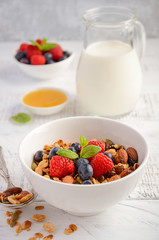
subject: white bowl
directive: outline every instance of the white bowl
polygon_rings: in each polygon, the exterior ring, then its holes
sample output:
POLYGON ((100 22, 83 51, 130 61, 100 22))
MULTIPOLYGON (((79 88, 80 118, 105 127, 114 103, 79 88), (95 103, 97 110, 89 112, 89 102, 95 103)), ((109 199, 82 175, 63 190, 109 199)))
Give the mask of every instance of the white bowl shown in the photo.
POLYGON ((25 107, 31 112, 38 115, 50 115, 55 114, 61 111, 66 105, 69 101, 69 96, 67 92, 62 89, 58 88, 50 87, 40 87, 42 88, 37 88, 30 91, 29 91, 22 96, 20 100, 22 105, 25 107), (35 107, 25 104, 23 101, 24 96, 31 92, 39 90, 43 90, 46 89, 58 90, 65 94, 67 96, 67 100, 63 103, 56 106, 46 107, 35 107))
POLYGON ((128 195, 135 187, 141 178, 148 156, 148 148, 146 142, 139 132, 128 126, 117 121, 99 117, 71 117, 53 121, 38 127, 27 135, 22 142, 19 149, 19 154, 24 172, 36 192, 48 203, 56 207, 64 210, 74 215, 85 216, 97 214, 107 208, 112 206, 128 196, 128 195), (62 138, 65 141, 72 142, 79 141, 80 135, 84 135, 89 140, 93 138, 108 138, 115 142, 123 145, 126 147, 132 146, 138 151, 140 167, 132 173, 116 181, 95 185, 80 185, 57 182, 43 177, 32 171, 30 167, 32 162, 33 156, 37 150, 43 149, 45 144, 49 144, 62 138))
POLYGON ((27 75, 40 80, 44 80, 53 79, 57 77, 58 75, 67 70, 71 63, 73 59, 75 54, 73 53, 71 53, 71 55, 69 57, 62 61, 53 63, 52 64, 38 65, 24 64, 18 61, 14 55, 15 62, 21 69, 23 72, 27 74, 27 75))

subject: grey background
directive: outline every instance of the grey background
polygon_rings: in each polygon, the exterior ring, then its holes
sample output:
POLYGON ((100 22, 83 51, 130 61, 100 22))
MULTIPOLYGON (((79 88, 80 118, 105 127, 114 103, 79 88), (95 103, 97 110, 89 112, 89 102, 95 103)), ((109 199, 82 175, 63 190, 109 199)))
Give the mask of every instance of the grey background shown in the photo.
POLYGON ((159 0, 113 0, 109 1, 105 0, 0 0, 0 41, 8 41, 34 39, 44 36, 50 39, 65 40, 82 40, 83 36, 84 27, 81 18, 82 13, 87 9, 103 5, 125 6, 133 9, 137 16, 140 21, 142 21, 146 29, 147 37, 159 37, 159 0))

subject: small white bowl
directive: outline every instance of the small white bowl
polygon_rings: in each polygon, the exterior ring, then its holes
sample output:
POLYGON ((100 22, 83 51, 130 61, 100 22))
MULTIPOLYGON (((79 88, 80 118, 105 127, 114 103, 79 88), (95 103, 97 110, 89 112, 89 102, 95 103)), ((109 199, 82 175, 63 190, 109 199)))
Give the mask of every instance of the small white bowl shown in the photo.
POLYGON ((146 141, 138 131, 127 125, 117 121, 99 117, 71 117, 69 118, 59 119, 42 125, 29 133, 20 144, 19 153, 20 158, 23 169, 28 179, 37 193, 50 204, 56 207, 64 210, 72 214, 80 216, 85 216, 97 214, 105 209, 114 205, 127 197, 130 192, 132 192, 139 181, 144 171, 148 156, 148 147, 146 141), (84 135, 89 140, 95 138, 106 138, 110 139, 116 143, 124 145, 126 148, 132 146, 138 151, 139 162, 140 166, 132 173, 116 181, 93 185, 80 185, 63 183, 51 180, 41 176, 31 170, 31 164, 33 160, 33 156, 37 150, 42 150, 45 144, 50 144, 59 139, 62 139, 67 142, 79 142, 80 135, 84 135))
POLYGON ((40 115, 50 115, 55 114, 59 112, 65 107, 69 100, 69 96, 67 92, 64 90, 59 88, 49 87, 40 87, 42 88, 37 88, 30 91, 29 91, 22 96, 20 100, 22 105, 24 106, 30 111, 35 114, 40 115), (67 100, 63 103, 56 106, 46 107, 35 107, 28 105, 23 102, 23 98, 28 94, 31 92, 39 90, 46 90, 44 89, 52 90, 50 89, 55 90, 57 90, 63 93, 67 96, 67 100))
POLYGON ((23 72, 27 74, 27 75, 40 80, 46 80, 56 78, 62 72, 66 71, 72 62, 75 54, 71 52, 70 53, 71 55, 67 58, 66 59, 59 62, 51 63, 53 64, 38 65, 24 64, 18 61, 15 57, 15 54, 14 57, 15 63, 20 67, 23 72))

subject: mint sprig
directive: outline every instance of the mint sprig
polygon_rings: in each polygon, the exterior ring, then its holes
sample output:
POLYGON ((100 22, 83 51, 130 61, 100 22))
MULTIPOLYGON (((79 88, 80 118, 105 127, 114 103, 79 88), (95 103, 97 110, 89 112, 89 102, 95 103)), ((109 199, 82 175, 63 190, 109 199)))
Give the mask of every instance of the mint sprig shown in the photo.
POLYGON ((19 113, 16 115, 11 117, 11 119, 17 122, 21 123, 25 123, 31 120, 31 118, 28 114, 24 113, 19 113))
POLYGON ((38 42, 31 40, 30 41, 33 45, 37 46, 40 51, 48 51, 57 46, 57 44, 55 43, 48 43, 46 38, 43 38, 42 40, 42 44, 39 44, 38 42))
MULTIPOLYGON (((94 145, 88 145, 88 146, 86 145, 90 142, 83 136, 81 136, 80 139, 81 149, 80 154, 80 158, 90 158, 96 155, 101 149, 101 147, 94 145)), ((61 149, 57 151, 57 154, 60 156, 66 157, 70 159, 74 160, 79 158, 79 155, 75 152, 74 152, 69 149, 61 149)))

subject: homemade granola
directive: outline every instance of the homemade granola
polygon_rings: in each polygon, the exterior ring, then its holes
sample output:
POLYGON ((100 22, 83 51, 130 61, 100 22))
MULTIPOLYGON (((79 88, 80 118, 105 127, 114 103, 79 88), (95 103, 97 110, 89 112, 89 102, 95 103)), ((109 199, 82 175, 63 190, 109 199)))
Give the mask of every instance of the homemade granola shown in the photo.
POLYGON ((86 140, 85 136, 80 136, 80 143, 76 142, 74 143, 68 142, 70 143, 64 142, 61 138, 57 141, 50 145, 45 145, 43 149, 36 152, 33 157, 33 161, 31 167, 33 171, 42 176, 46 178, 50 179, 54 181, 61 182, 69 184, 103 184, 113 181, 115 181, 130 174, 134 171, 139 167, 137 151, 132 147, 128 147, 127 149, 122 145, 115 143, 108 139, 99 139, 101 140, 94 139, 90 141, 86 140))

